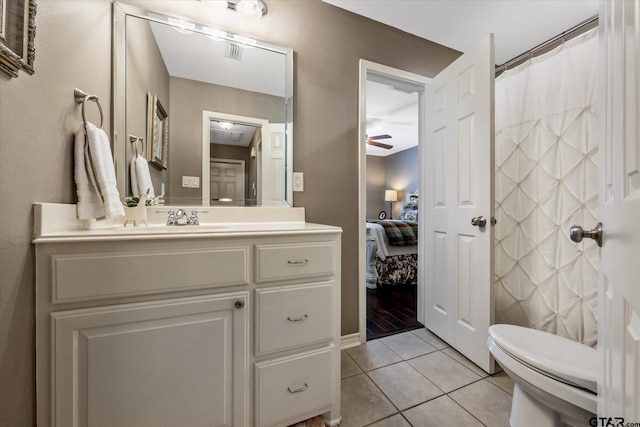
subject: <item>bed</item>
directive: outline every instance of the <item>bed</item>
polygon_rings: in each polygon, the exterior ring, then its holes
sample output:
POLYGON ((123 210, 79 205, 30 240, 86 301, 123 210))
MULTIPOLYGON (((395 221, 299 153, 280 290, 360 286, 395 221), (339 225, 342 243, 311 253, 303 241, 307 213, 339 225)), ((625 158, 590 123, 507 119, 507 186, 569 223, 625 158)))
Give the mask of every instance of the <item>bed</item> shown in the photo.
POLYGON ((391 286, 401 284, 417 284, 417 238, 418 234, 417 211, 417 201, 407 203, 399 220, 392 220, 368 221, 366 225, 366 248, 367 252, 366 285, 368 289, 375 289, 382 286, 391 286))

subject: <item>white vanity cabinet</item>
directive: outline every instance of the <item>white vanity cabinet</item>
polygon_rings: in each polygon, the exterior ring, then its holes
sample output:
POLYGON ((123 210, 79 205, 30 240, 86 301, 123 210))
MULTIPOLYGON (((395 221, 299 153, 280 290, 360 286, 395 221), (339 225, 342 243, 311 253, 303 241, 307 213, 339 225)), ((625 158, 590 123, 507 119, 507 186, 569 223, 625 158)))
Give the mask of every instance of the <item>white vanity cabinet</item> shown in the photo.
POLYGON ((329 426, 340 423, 340 228, 301 223, 298 227, 259 227, 257 231, 227 229, 210 232, 205 228, 156 234, 147 232, 108 235, 92 232, 35 236, 36 249, 37 420, 39 426, 74 427, 229 426, 260 427, 287 426, 320 414, 329 426))

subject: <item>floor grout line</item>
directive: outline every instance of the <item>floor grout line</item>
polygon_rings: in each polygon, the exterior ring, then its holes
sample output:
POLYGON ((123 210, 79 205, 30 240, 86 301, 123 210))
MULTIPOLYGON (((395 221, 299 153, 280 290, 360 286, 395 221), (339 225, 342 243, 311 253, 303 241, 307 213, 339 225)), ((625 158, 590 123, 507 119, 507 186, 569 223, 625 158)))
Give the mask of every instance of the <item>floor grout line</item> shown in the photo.
POLYGON ((450 395, 450 394, 484 380, 502 392, 509 393, 501 387, 487 379, 493 376, 486 373, 482 376, 449 354, 443 351, 453 347, 437 348, 416 334, 414 334, 424 342, 434 347, 436 351, 431 351, 424 354, 412 357, 406 359, 391 348, 380 339, 375 339, 378 341, 392 353, 401 358, 401 360, 390 363, 367 370, 363 368, 351 354, 344 350, 346 356, 362 371, 360 372, 340 379, 341 381, 362 374, 367 378, 392 406, 397 411, 393 413, 373 421, 365 426, 370 426, 393 417, 399 415, 410 425, 412 425, 404 415, 404 412, 439 398, 447 397, 482 425, 488 426, 450 395), (444 391, 429 379, 426 375, 414 368, 418 373, 443 393, 439 395, 404 409, 400 410, 390 397, 385 393, 374 379, 368 374, 370 372, 404 362, 406 362, 412 367, 409 361, 438 352, 440 352, 456 363, 462 368, 478 375, 478 378, 464 385, 458 387, 448 392, 444 391))

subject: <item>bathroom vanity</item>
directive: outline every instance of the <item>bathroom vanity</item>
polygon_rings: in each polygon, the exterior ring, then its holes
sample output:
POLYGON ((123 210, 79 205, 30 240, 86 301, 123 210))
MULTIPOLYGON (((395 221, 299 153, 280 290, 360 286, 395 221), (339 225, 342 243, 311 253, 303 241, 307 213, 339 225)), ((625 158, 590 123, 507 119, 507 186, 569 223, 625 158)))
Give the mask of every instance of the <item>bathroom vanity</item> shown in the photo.
POLYGON ((125 227, 116 223, 79 224, 75 219, 75 205, 35 204, 37 385, 37 419, 40 426, 140 427, 177 426, 286 426, 321 414, 327 425, 338 425, 340 418, 340 271, 341 228, 305 223, 303 208, 259 208, 253 209, 213 208, 200 217, 201 226, 166 227, 164 211, 149 207, 149 227, 125 227))

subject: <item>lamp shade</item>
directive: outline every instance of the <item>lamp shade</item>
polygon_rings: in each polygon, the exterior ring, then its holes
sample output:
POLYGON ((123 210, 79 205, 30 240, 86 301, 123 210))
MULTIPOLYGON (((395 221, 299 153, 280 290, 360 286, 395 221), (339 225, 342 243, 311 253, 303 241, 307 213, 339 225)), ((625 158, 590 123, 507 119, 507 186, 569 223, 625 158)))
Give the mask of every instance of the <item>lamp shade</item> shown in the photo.
POLYGON ((397 190, 385 190, 385 201, 397 201, 398 199, 398 194, 397 190))

